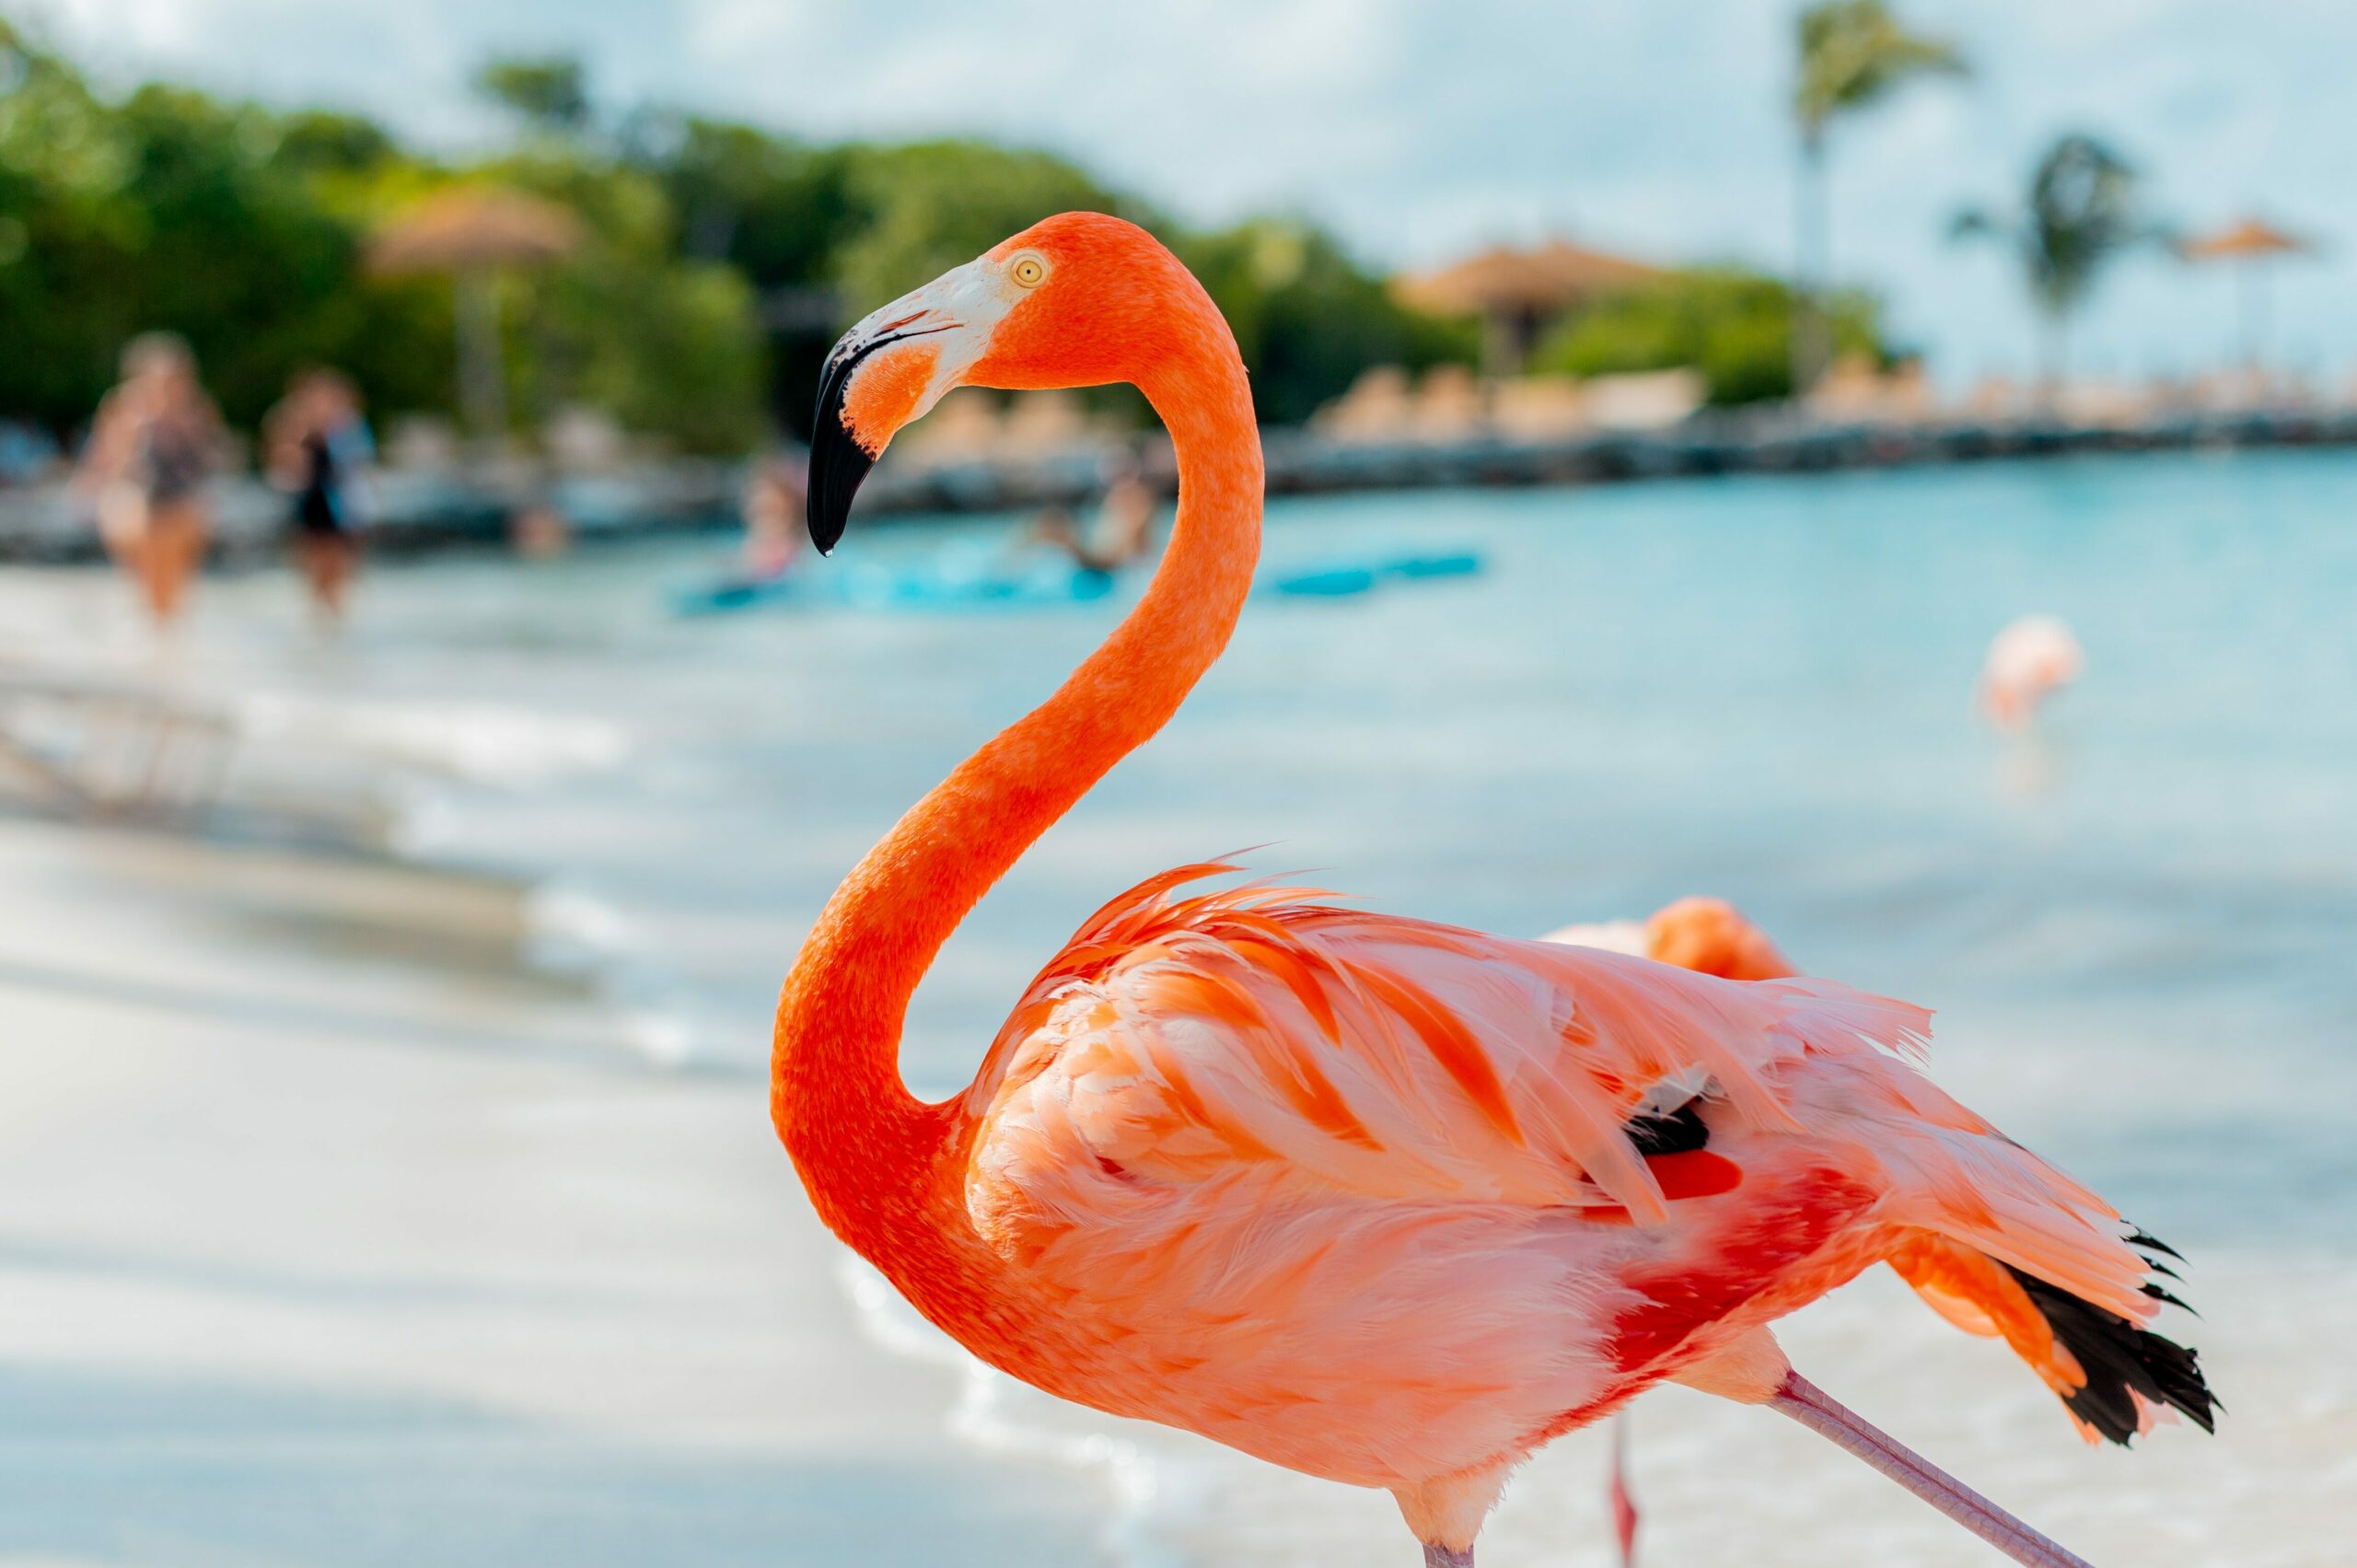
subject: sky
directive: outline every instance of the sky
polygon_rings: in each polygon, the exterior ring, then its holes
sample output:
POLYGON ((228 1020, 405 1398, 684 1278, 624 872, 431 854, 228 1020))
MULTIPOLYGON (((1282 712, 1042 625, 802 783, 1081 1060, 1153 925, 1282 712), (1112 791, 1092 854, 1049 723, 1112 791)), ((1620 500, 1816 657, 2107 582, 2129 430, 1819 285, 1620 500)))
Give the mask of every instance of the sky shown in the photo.
MULTIPOLYGON (((413 0, 367 6, 287 0, 17 0, 10 6, 107 78, 168 75, 273 101, 365 109, 431 145, 463 145, 490 130, 464 85, 472 64, 493 53, 573 52, 586 58, 602 98, 733 115, 815 138, 971 133, 1054 149, 1187 218, 1211 223, 1274 211, 1326 222, 1369 264, 1401 269, 1555 233, 1655 260, 1789 266, 1794 175, 1787 103, 1794 0, 413 0)), ((2325 254, 2273 269, 2270 349, 2275 361, 2340 387, 2357 371, 2357 5, 2348 0, 1898 0, 1910 23, 1958 41, 1975 66, 1969 81, 1925 83, 1839 127, 1832 153, 1836 273, 1882 294, 1895 337, 1924 351, 1945 383, 2030 371, 2033 339, 2014 263, 2002 250, 1949 243, 1945 229, 1956 208, 2015 197, 2040 149, 2066 129, 2098 132, 2141 168, 2155 215, 2194 230, 2256 212, 2328 244, 2325 254)), ((2154 255, 2121 262, 2073 336, 2075 366, 2090 375, 2188 374, 2230 359, 2236 344, 2235 279, 2154 255)))

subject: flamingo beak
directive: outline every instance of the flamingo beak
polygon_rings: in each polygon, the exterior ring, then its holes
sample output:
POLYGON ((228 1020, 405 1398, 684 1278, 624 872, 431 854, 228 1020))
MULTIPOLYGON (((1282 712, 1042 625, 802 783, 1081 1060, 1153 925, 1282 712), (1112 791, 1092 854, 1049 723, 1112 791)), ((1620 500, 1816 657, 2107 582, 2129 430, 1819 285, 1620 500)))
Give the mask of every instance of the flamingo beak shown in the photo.
POLYGON ((946 388, 941 370, 942 334, 953 333, 962 323, 930 304, 922 290, 865 318, 839 341, 825 362, 815 418, 807 492, 807 524, 811 539, 822 554, 830 553, 843 533, 853 496, 895 431, 930 408, 946 388))

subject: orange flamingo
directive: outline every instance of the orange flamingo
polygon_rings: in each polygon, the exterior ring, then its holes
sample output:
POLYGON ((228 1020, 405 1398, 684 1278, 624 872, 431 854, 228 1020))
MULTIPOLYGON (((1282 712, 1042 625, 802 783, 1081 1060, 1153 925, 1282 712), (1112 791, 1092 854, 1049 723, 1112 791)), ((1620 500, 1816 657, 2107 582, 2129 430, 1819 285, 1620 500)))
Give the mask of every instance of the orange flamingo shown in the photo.
POLYGON ((1031 981, 964 1094, 930 1105, 906 1092, 896 1062, 907 1000, 956 924, 1034 840, 1170 716, 1223 648, 1246 600, 1257 555, 1263 465, 1245 370, 1224 319, 1185 267, 1139 227, 1097 215, 1046 220, 861 321, 834 350, 823 377, 808 508, 816 544, 838 542, 856 485, 896 431, 956 385, 1028 389, 1134 382, 1164 419, 1178 452, 1181 506, 1163 563, 1136 608, 1051 697, 957 767, 860 862, 822 912, 782 993, 774 1040, 772 1114, 819 1214, 932 1321, 988 1364, 1071 1401, 1180 1427, 1301 1472, 1392 1491, 1430 1565, 1461 1568, 1515 1462, 1666 1379, 1780 1411, 1829 1437, 2026 1564, 2080 1562, 1829 1399, 1791 1369, 1767 1325, 1877 1261, 1935 1253, 1950 1315, 2044 1350, 2041 1364, 2081 1420, 2122 1439, 2169 1405, 2208 1424, 2212 1403, 2193 1355, 2143 1328, 2159 1307, 2149 1237, 1933 1086, 1909 1061, 1929 1025, 1922 1010, 1821 981, 1733 981, 1635 958, 1343 909, 1264 883, 1187 892, 1225 865, 1180 866, 1115 898, 1031 981))

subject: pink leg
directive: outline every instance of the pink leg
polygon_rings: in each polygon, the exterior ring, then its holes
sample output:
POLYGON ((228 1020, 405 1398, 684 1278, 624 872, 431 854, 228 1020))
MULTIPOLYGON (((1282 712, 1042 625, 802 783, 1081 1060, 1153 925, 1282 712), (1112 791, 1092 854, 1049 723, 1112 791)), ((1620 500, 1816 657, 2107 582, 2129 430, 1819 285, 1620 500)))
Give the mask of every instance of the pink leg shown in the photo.
POLYGON ((1627 1415, 1617 1416, 1613 1423, 1610 1452, 1608 1498, 1614 1529, 1620 1548, 1622 1568, 1634 1568, 1637 1562, 1635 1547, 1640 1516, 1628 1486, 1626 1467, 1627 1415))
POLYGON ((1770 1405, 1853 1454, 2027 1568, 2092 1568, 2087 1562, 1966 1487, 1826 1395, 1795 1373, 1789 1373, 1770 1405))
POLYGON ((1427 1543, 1423 1546, 1424 1568, 1474 1568, 1473 1552, 1469 1548, 1460 1552, 1442 1546, 1427 1543))

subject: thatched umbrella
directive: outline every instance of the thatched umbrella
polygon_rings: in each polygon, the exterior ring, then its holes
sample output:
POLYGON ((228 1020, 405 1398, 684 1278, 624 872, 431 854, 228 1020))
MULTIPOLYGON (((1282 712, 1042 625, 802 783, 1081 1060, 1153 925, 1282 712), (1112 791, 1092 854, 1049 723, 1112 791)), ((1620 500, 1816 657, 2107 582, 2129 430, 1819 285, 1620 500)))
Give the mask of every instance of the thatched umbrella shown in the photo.
POLYGON ((2177 250, 2184 259, 2195 261, 2219 261, 2234 264, 2237 269, 2240 324, 2247 363, 2255 369, 2261 366, 2268 301, 2267 281, 2270 264, 2281 258, 2313 254, 2318 248, 2315 242, 2285 233, 2253 216, 2214 232, 2181 242, 2177 250))
POLYGON ((470 425, 479 434, 493 434, 505 428, 505 415, 495 274, 499 267, 545 265, 568 256, 581 241, 581 225, 567 208, 511 188, 485 185, 450 187, 425 198, 401 214, 374 238, 367 255, 371 270, 386 276, 444 272, 454 278, 460 403, 470 425))
POLYGON ((1518 372, 1548 322, 1600 294, 1657 282, 1666 275, 1662 268, 1556 239, 1532 249, 1494 248, 1440 270, 1399 279, 1394 295, 1411 308, 1440 315, 1480 315, 1484 322, 1484 366, 1492 375, 1518 372))

